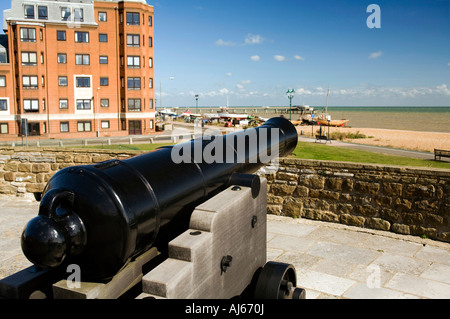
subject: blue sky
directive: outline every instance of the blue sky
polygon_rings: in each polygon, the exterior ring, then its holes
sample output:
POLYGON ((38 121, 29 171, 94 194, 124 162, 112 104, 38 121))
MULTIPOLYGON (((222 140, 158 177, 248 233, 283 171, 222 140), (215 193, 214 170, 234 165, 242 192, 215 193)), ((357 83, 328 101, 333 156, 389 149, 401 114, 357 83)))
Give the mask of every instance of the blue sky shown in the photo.
MULTIPOLYGON (((229 101, 230 106, 289 105, 286 90, 295 89, 294 104, 325 105, 327 88, 330 88, 329 105, 344 106, 404 106, 450 106, 450 0, 315 0, 226 0, 158 0, 146 2, 154 6, 155 90, 158 106, 169 107, 195 105, 195 94, 199 94, 199 106, 224 106, 229 101), (366 10, 370 4, 377 4, 381 10, 381 28, 368 28, 366 21, 370 14, 366 10)), ((10 6, 9 1, 2 0, 0 5, 2 11, 10 6)))

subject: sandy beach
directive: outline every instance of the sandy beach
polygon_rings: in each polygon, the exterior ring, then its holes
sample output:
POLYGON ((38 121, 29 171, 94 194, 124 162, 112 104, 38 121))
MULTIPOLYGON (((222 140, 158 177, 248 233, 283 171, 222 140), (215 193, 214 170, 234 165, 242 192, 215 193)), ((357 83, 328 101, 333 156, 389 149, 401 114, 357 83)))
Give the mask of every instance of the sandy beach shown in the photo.
MULTIPOLYGON (((356 133, 358 132, 367 136, 367 138, 353 139, 346 139, 342 141, 370 145, 383 146, 410 150, 421 151, 434 152, 434 149, 443 149, 450 150, 450 133, 430 132, 425 132, 401 130, 369 128, 353 128, 341 127, 343 128, 330 127, 330 136, 333 132, 356 133)), ((297 132, 303 131, 306 136, 311 135, 312 130, 312 126, 297 126, 297 132)), ((320 128, 318 126, 314 126, 314 133, 320 128)), ((328 134, 328 128, 324 126, 323 130, 328 134)))

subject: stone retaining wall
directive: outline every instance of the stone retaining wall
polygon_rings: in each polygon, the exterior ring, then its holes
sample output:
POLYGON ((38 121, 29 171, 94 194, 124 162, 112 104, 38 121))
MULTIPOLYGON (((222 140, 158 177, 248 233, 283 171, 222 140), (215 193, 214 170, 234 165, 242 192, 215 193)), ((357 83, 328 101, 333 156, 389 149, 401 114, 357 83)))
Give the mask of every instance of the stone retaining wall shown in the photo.
POLYGON ((450 170, 427 169, 351 163, 293 159, 285 158, 280 160, 279 170, 263 174, 268 180, 268 211, 272 214, 313 219, 383 230, 404 234, 417 235, 450 242, 450 170))
MULTIPOLYGON (((261 169, 259 173, 268 179, 268 212, 273 214, 306 218, 390 231, 403 234, 419 235, 450 242, 450 170, 425 169, 390 166, 282 158, 278 170, 267 167, 264 174, 261 169)), ((2 147, 0 151, 0 194, 23 196, 28 193, 41 192, 52 175, 62 168, 75 165, 91 164, 111 159, 122 159, 144 153, 140 151, 106 150, 47 148, 22 148, 2 147)))
POLYGON ((112 159, 122 159, 142 153, 142 151, 102 150, 78 149, 46 148, 36 148, 4 147, 0 149, 0 194, 13 195, 19 195, 27 193, 41 192, 52 175, 61 169, 69 166, 91 164, 112 159))

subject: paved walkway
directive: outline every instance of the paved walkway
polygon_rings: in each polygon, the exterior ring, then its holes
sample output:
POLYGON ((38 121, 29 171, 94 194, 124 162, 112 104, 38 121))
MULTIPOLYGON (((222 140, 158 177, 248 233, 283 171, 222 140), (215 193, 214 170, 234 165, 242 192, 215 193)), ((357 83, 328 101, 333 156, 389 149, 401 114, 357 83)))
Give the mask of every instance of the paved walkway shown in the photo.
MULTIPOLYGON (((297 285, 306 288, 308 298, 314 299, 331 298, 348 298, 352 299, 369 298, 450 298, 450 244, 411 236, 407 236, 343 225, 302 219, 295 219, 268 215, 267 260, 276 260, 293 264, 297 271, 297 285)), ((31 199, 0 197, 0 279, 31 265, 23 255, 20 246, 20 236, 24 226, 32 218, 37 215, 39 203, 31 199)))

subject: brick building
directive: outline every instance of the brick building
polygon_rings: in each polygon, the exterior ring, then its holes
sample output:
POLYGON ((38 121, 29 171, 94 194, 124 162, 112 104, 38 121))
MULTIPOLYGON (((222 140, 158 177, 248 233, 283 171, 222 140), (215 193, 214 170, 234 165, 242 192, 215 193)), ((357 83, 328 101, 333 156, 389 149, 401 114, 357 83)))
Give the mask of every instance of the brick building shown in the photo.
POLYGON ((5 35, 0 35, 0 140, 15 139, 28 129, 28 136, 38 136, 42 138, 64 138, 106 136, 117 136, 133 134, 147 134, 155 131, 153 36, 153 8, 143 0, 11 0, 11 9, 5 10, 3 25, 5 35))

